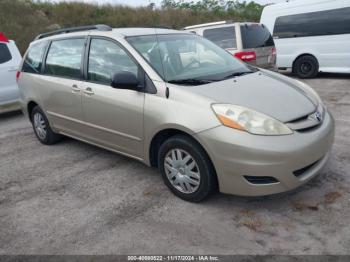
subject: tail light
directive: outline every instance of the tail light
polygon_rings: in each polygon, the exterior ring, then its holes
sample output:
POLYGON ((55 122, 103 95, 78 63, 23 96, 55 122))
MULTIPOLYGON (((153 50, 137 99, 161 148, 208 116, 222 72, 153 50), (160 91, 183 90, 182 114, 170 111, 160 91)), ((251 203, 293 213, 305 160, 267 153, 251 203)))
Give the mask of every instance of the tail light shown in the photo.
POLYGON ((19 79, 21 75, 21 72, 19 71, 17 71, 16 76, 16 81, 18 82, 19 79))
POLYGON ((257 60, 256 59, 256 53, 252 51, 253 52, 239 52, 234 54, 235 57, 245 62, 249 62, 257 60))
POLYGON ((0 42, 4 42, 8 43, 9 41, 5 35, 1 32, 0 33, 0 42))
POLYGON ((272 56, 276 56, 277 54, 277 52, 275 47, 272 48, 272 54, 271 52, 272 56))

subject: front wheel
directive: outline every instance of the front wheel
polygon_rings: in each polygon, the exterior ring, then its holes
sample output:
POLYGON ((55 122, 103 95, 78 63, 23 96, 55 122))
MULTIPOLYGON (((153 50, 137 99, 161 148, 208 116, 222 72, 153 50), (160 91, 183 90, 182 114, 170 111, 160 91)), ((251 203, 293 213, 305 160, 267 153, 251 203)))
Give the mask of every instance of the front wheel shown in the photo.
POLYGON ((174 136, 167 140, 161 145, 158 156, 158 165, 163 177, 164 182, 174 194, 184 200, 194 202, 198 202, 203 200, 211 194, 217 188, 216 176, 215 171, 209 158, 201 146, 195 141, 185 136, 174 136))
POLYGON ((38 139, 42 144, 49 145, 56 143, 61 140, 62 136, 54 132, 51 128, 48 120, 44 113, 39 106, 35 106, 32 111, 31 114, 31 120, 35 134, 38 139))

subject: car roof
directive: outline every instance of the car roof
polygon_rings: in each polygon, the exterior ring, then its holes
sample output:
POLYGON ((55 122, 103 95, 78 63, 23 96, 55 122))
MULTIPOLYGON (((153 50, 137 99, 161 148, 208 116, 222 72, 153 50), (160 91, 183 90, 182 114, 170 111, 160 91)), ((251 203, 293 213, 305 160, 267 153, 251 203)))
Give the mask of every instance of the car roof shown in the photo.
POLYGON ((260 24, 259 22, 244 22, 222 21, 218 21, 220 22, 216 22, 203 24, 194 25, 183 28, 183 30, 188 31, 194 31, 198 29, 202 29, 217 28, 228 27, 236 25, 236 24, 243 25, 260 24))
POLYGON ((134 27, 136 28, 114 28, 111 32, 119 34, 125 37, 132 36, 145 35, 164 34, 183 34, 183 31, 176 30, 172 29, 162 28, 144 28, 138 27, 139 28, 134 27))
POLYGON ((186 32, 172 29, 156 27, 139 27, 117 28, 109 28, 97 29, 99 28, 93 29, 89 28, 89 26, 84 26, 82 30, 79 30, 79 27, 74 28, 62 29, 55 31, 42 34, 36 37, 36 39, 31 43, 36 43, 41 41, 58 39, 65 38, 92 35, 99 36, 97 35, 115 37, 119 38, 123 38, 131 36, 139 36, 161 34, 183 34, 188 32, 186 32))
POLYGON ((299 7, 308 8, 308 6, 310 6, 318 4, 323 4, 332 3, 332 4, 336 1, 332 0, 294 0, 292 1, 287 1, 279 3, 277 3, 265 6, 264 9, 268 10, 279 11, 281 10, 279 9, 286 9, 299 7))

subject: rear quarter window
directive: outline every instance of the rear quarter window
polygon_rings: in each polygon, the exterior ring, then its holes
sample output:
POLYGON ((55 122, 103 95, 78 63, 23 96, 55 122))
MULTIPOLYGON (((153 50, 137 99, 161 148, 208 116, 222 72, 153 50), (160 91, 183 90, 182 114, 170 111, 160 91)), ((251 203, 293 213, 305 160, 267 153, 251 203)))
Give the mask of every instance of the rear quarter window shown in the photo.
POLYGON ((224 49, 231 48, 237 48, 236 39, 236 34, 234 26, 229 26, 231 27, 226 27, 210 29, 207 29, 203 31, 203 37, 204 37, 213 42, 217 45, 224 49))
POLYGON ((46 40, 45 42, 41 42, 33 44, 30 46, 24 61, 22 69, 23 72, 32 73, 40 73, 44 54, 48 43, 46 40))
POLYGON ((12 56, 8 47, 7 44, 3 43, 0 43, 0 64, 6 63, 7 62, 11 60, 12 58, 12 56))
POLYGON ((243 47, 244 49, 257 48, 265 47, 270 46, 274 46, 274 42, 272 37, 268 29, 264 26, 260 24, 253 24, 251 25, 242 25, 241 28, 242 41, 243 47))

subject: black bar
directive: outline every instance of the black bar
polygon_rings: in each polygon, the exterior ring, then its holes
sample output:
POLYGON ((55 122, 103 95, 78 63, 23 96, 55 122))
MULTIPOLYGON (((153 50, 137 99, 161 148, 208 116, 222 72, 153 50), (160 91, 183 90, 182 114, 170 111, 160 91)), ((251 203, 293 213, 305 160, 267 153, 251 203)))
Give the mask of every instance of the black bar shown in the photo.
POLYGON ((107 31, 111 31, 112 29, 110 26, 101 24, 102 25, 93 25, 76 27, 66 28, 53 31, 41 34, 36 37, 35 40, 41 39, 52 36, 60 34, 75 32, 85 31, 92 30, 107 31))

